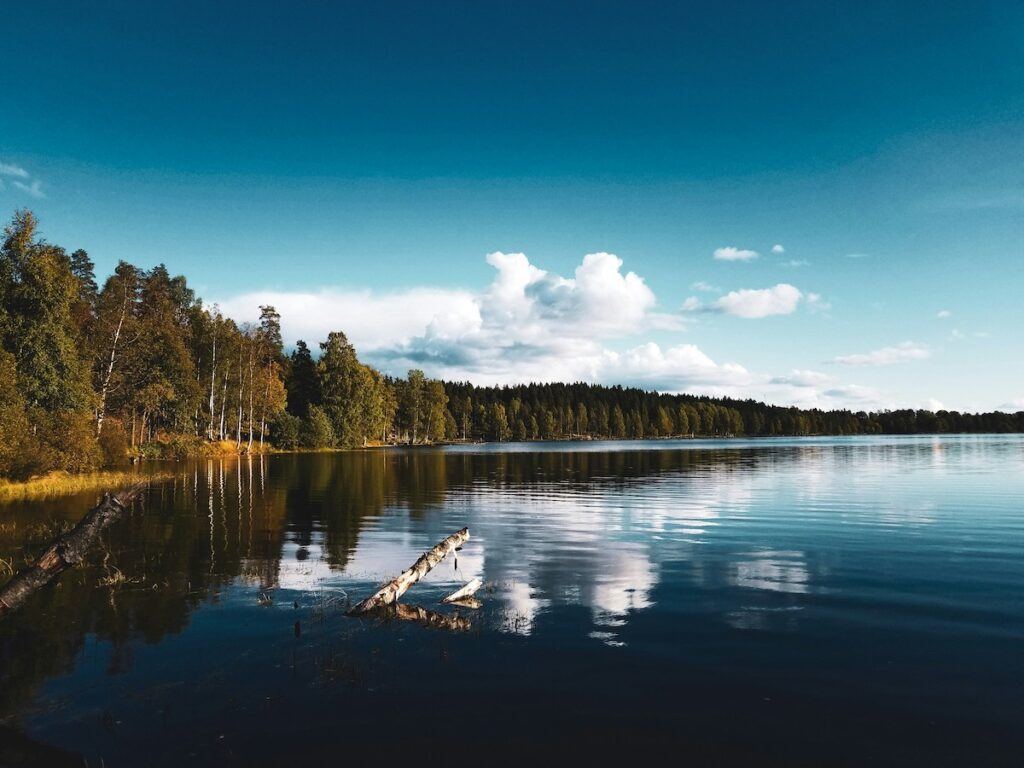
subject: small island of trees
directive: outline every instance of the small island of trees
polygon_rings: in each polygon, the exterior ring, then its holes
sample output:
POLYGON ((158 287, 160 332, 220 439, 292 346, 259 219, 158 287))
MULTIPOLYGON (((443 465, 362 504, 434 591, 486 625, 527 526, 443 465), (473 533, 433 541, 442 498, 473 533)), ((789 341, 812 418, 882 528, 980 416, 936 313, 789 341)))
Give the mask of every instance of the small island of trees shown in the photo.
POLYGON ((709 436, 834 435, 1024 431, 1024 412, 969 414, 947 411, 899 410, 876 413, 810 410, 768 405, 757 401, 669 394, 580 383, 484 387, 429 379, 419 369, 394 379, 361 362, 343 331, 331 332, 315 353, 303 340, 286 352, 277 310, 264 305, 257 323, 238 323, 198 299, 183 276, 172 276, 162 263, 148 270, 122 261, 100 286, 88 253, 49 244, 39 236, 37 220, 30 211, 18 211, 5 229, 0 258, 0 478, 21 479, 55 470, 82 472, 136 457, 180 456, 282 449, 354 448, 369 445, 511 440, 614 439, 709 436))

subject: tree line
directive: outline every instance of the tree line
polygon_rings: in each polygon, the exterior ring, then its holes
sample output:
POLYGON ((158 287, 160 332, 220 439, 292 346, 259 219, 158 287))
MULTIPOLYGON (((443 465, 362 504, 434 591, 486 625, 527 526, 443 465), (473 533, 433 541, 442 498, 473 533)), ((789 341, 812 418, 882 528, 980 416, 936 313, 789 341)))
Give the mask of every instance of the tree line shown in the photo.
POLYGON ((163 264, 147 269, 122 261, 100 286, 90 256, 83 250, 67 251, 40 238, 37 219, 28 211, 18 211, 6 227, 0 255, 0 477, 22 478, 52 470, 83 471, 137 456, 159 456, 217 452, 251 452, 268 448, 350 448, 372 444, 433 443, 456 440, 631 439, 658 437, 1024 431, 1024 412, 972 414, 904 410, 875 413, 790 409, 747 400, 661 394, 637 389, 576 383, 486 387, 428 379, 419 369, 394 379, 361 362, 343 331, 331 332, 316 353, 302 340, 287 354, 281 335, 281 317, 272 306, 263 306, 257 323, 238 323, 197 298, 183 276, 172 276, 163 264))

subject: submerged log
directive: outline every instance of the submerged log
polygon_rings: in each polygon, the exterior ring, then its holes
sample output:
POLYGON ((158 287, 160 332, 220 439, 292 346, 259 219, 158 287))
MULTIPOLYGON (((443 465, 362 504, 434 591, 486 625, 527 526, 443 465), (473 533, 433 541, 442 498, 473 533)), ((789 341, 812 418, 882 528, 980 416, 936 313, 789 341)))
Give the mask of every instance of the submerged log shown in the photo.
POLYGON ((414 622, 430 628, 461 632, 469 631, 472 627, 472 622, 468 619, 458 615, 448 615, 418 606, 400 603, 395 603, 379 609, 380 615, 387 619, 395 619, 414 622))
POLYGON ((100 503, 89 511, 74 528, 55 539, 45 551, 32 564, 21 570, 0 589, 0 619, 14 611, 26 601, 29 596, 58 577, 64 571, 83 561, 102 530, 120 517, 127 507, 146 486, 139 484, 116 495, 105 493, 100 503))
POLYGON ((484 583, 478 578, 471 581, 461 588, 441 600, 442 603, 454 603, 472 597, 484 583))
POLYGON ((483 604, 481 601, 474 597, 470 596, 451 601, 447 604, 459 607, 474 610, 482 608, 483 604))
POLYGON ((348 611, 348 615, 359 615, 371 612, 381 607, 397 603, 400 597, 447 556, 470 538, 468 528, 463 528, 445 539, 423 555, 408 569, 396 578, 384 585, 372 595, 359 603, 348 611))

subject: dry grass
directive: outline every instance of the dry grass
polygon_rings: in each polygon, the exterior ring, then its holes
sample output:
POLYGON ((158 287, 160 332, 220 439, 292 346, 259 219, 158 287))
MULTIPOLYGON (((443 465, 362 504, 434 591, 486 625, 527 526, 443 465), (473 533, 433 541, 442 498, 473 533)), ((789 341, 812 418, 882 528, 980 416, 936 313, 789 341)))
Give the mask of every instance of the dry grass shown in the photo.
POLYGON ((87 491, 112 490, 127 487, 141 481, 160 479, 132 472, 116 471, 107 471, 79 474, 71 474, 64 472, 54 472, 22 482, 12 482, 0 480, 0 502, 52 498, 87 491))

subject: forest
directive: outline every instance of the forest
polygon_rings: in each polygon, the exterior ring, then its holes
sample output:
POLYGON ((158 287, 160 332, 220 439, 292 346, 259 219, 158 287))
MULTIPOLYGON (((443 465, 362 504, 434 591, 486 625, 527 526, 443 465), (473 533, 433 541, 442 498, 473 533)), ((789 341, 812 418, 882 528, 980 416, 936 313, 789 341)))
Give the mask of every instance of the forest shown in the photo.
POLYGON ((261 307, 258 323, 239 323, 198 299, 183 276, 173 276, 163 264, 147 269, 122 261, 100 285, 88 252, 51 245, 41 237, 36 216, 22 209, 5 228, 0 258, 0 478, 23 479, 55 470, 78 472, 119 464, 131 457, 180 457, 189 455, 470 441, 743 436, 1024 431, 1024 412, 971 414, 948 411, 897 410, 876 413, 808 410, 743 401, 578 383, 484 387, 429 379, 418 369, 396 379, 362 363, 342 330, 331 332, 315 352, 303 340, 287 351, 282 338, 280 316, 272 306, 261 307))

